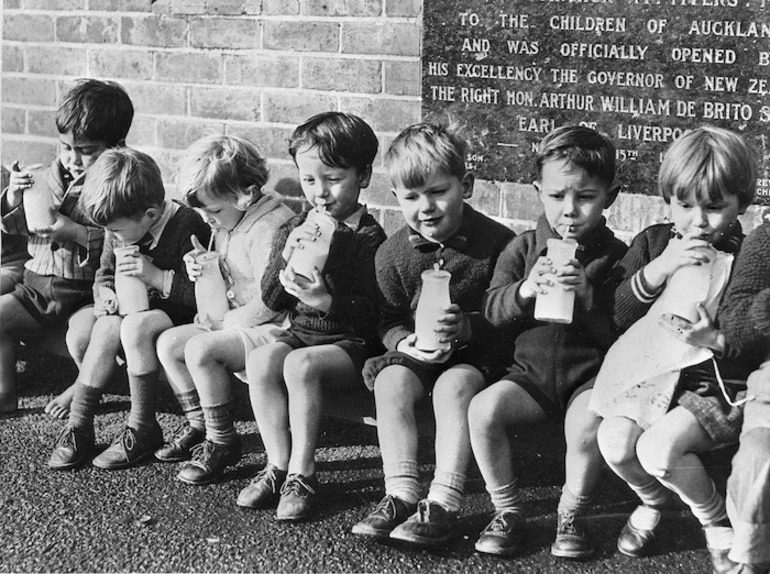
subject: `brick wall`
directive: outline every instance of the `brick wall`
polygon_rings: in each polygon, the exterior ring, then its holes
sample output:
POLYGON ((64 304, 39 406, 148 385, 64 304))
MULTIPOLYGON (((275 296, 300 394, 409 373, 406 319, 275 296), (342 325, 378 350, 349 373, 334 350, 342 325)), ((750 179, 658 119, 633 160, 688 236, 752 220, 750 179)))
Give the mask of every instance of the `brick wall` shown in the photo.
MULTIPOLYGON (((383 149, 403 127, 420 120, 420 72, 421 0, 158 0, 151 5, 149 0, 3 0, 2 88, 2 165, 9 165, 16 158, 27 164, 48 161, 55 155, 56 135, 53 118, 57 102, 75 78, 87 76, 117 80, 127 88, 137 112, 127 143, 154 156, 169 183, 180 151, 206 133, 239 134, 254 140, 271 160, 271 185, 299 204, 301 195, 285 142, 296 125, 312 114, 331 109, 349 111, 364 117, 377 132, 383 149)), ((531 227, 540 209, 531 187, 499 182, 478 181, 472 203, 481 210, 510 224, 515 230, 531 227)), ((623 194, 609 213, 610 224, 625 240, 649 223, 662 220, 663 211, 658 199, 623 194)), ((378 157, 372 184, 363 197, 389 231, 402 223, 378 157)), ((750 229, 759 220, 759 212, 753 209, 744 221, 750 229)))

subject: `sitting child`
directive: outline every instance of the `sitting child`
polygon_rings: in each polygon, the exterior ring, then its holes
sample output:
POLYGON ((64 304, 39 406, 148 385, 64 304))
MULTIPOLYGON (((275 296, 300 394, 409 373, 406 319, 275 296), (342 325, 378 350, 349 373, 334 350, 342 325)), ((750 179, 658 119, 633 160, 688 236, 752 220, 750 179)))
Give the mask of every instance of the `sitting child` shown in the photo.
MULTIPOLYGON (((15 366, 18 342, 23 333, 39 333, 64 325, 74 312, 92 302, 92 286, 102 247, 104 231, 87 220, 77 201, 87 171, 105 150, 124 144, 133 118, 133 104, 123 88, 115 83, 89 79, 78 82, 64 97, 56 113, 56 124, 59 134, 59 151, 57 157, 46 170, 33 172, 26 169, 10 172, 10 185, 0 197, 3 233, 26 237, 30 258, 26 261, 23 279, 12 292, 0 296, 0 414, 17 410, 16 376, 15 366), (28 193, 36 194, 41 202, 35 211, 27 214, 21 197, 28 193), (50 208, 41 201, 47 195, 50 200, 50 208), (27 224, 30 219, 35 224, 31 227, 27 224)), ((76 349, 73 356, 78 363, 84 350, 76 349)), ((67 408, 70 397, 66 396, 63 407, 67 408)))
POLYGON ((672 490, 687 504, 702 525, 716 572, 723 572, 732 534, 723 500, 697 455, 738 439, 742 410, 735 398, 742 385, 725 385, 721 379, 747 373, 733 360, 717 360, 724 349, 724 338, 715 328, 712 318, 730 274, 733 256, 739 250, 743 237, 738 219, 754 198, 756 173, 750 149, 739 135, 716 127, 698 127, 674 141, 665 155, 658 175, 659 190, 669 209, 671 223, 654 225, 641 232, 618 267, 624 278, 616 292, 615 318, 619 329, 625 332, 609 352, 596 383, 590 408, 604 418, 599 431, 599 447, 611 469, 627 482, 643 503, 630 516, 616 543, 622 553, 636 557, 648 554, 664 507, 672 490))
MULTIPOLYGON (((221 270, 227 285, 227 309, 220 324, 198 315, 195 322, 168 330, 158 339, 158 355, 186 419, 170 441, 155 452, 156 459, 166 462, 178 462, 193 458, 180 469, 177 478, 187 484, 202 485, 218 480, 227 466, 237 464, 241 457, 241 442, 233 424, 230 374, 244 371, 248 354, 259 345, 273 341, 283 325, 284 315, 267 308, 262 300, 261 282, 274 237, 280 226, 294 215, 278 196, 263 190, 269 174, 266 161, 251 142, 237 136, 207 136, 192 144, 185 152, 179 166, 178 185, 186 203, 199 211, 213 231, 221 270)), ((196 282, 203 268, 195 259, 204 249, 198 244, 185 258, 188 275, 196 282)))
POLYGON ((295 130, 288 148, 296 163, 303 193, 314 209, 295 217, 284 225, 276 238, 271 258, 262 280, 263 298, 267 306, 277 312, 289 311, 290 326, 274 343, 257 348, 248 358, 247 369, 252 405, 268 458, 268 464, 239 495, 238 506, 264 508, 277 502, 276 519, 294 521, 306 518, 311 512, 318 484, 315 466, 315 449, 320 431, 324 389, 352 389, 362 385, 361 372, 365 359, 376 349, 376 289, 374 261, 376 250, 386 237, 382 228, 359 201, 360 190, 368 186, 378 145, 374 132, 361 118, 340 112, 327 112, 312 117, 295 130), (326 261, 304 270, 297 266, 296 258, 325 240, 331 241, 325 245, 326 261), (329 225, 329 235, 323 234, 324 219, 329 225))
POLYGON ((94 414, 121 348, 125 356, 131 397, 131 408, 126 425, 109 448, 94 459, 94 466, 111 470, 131 467, 151 455, 162 443, 162 432, 154 416, 160 367, 155 351, 155 342, 159 334, 174 325, 190 320, 194 313, 194 296, 192 284, 184 274, 182 256, 190 250, 190 233, 206 241, 209 233, 208 228, 194 211, 166 199, 161 173, 156 163, 144 153, 127 148, 104 152, 91 169, 80 196, 81 207, 90 220, 105 228, 106 234, 100 265, 94 284, 94 308, 81 312, 92 312, 96 318, 76 383, 67 425, 60 434, 48 464, 50 468, 58 470, 72 469, 82 464, 88 452, 94 445, 94 414), (147 289, 149 309, 123 314, 127 298, 117 285, 121 275, 141 279, 140 289, 147 289), (137 248, 130 256, 116 260, 116 249, 131 245, 137 248))
POLYGON ((770 259, 767 255, 770 248, 770 222, 765 222, 748 235, 735 262, 733 275, 719 309, 718 316, 721 331, 725 338, 725 357, 740 356, 744 367, 750 369, 762 362, 761 366, 748 377, 747 384, 747 395, 752 398, 745 406, 738 451, 732 462, 733 469, 728 481, 726 507, 734 533, 734 539, 728 557, 731 562, 741 565, 735 568, 734 573, 753 574, 767 574, 770 569, 770 361, 770 259))
POLYGON ((465 201, 472 196, 474 177, 465 166, 466 144, 459 135, 440 126, 418 123, 397 135, 384 159, 406 225, 383 244, 376 255, 377 282, 381 293, 379 332, 388 353, 367 361, 364 373, 367 385, 375 391, 377 429, 385 478, 385 497, 368 516, 353 526, 352 533, 377 539, 391 538, 422 546, 441 545, 459 534, 457 516, 463 500, 467 466, 471 455, 467 421, 468 403, 500 366, 500 336, 481 315, 482 298, 492 276, 496 260, 514 235, 509 229, 472 209, 465 201), (421 291, 421 275, 434 267, 450 273, 449 294, 452 303, 439 311, 435 332, 439 348, 433 350, 416 336, 415 314, 421 291), (427 497, 422 499, 418 477, 418 448, 417 405, 431 394, 436 423, 435 441, 436 467, 427 497))
POLYGON ((607 227, 603 212, 617 198, 615 148, 608 137, 584 126, 564 126, 550 132, 540 143, 537 156, 538 179, 533 183, 545 210, 535 229, 518 236, 500 257, 485 297, 485 316, 495 325, 506 328, 516 335, 508 374, 475 397, 470 406, 469 419, 473 450, 495 509, 494 518, 482 532, 475 546, 479 552, 501 555, 516 554, 525 532, 524 508, 518 488, 509 434, 514 426, 563 419, 566 444, 565 481, 559 502, 556 538, 550 549, 553 556, 572 559, 588 559, 595 549, 587 532, 575 520, 585 514, 603 466, 595 439, 600 420, 586 409, 595 377, 605 353, 614 340, 612 321, 612 270, 627 248, 607 227), (575 292, 572 323, 545 322, 537 319, 539 298, 556 289, 575 292), (547 244, 559 239, 576 242, 577 253, 570 260, 558 263, 547 244))

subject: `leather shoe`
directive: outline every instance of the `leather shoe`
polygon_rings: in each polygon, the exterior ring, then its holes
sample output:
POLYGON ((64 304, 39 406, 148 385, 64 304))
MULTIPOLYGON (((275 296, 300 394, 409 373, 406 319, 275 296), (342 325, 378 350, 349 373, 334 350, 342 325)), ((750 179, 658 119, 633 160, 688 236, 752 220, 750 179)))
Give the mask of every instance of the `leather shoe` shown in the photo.
POLYGON ((241 460, 242 448, 240 437, 233 443, 226 445, 206 440, 192 448, 192 460, 186 463, 176 476, 179 480, 188 484, 199 486, 209 484, 219 479, 227 466, 235 465, 241 460))
POLYGON ((60 433, 57 438, 54 449, 48 461, 48 468, 55 470, 69 470, 79 467, 84 462, 87 452, 93 448, 95 440, 93 431, 67 425, 60 433))
POLYGON ((156 422, 150 432, 142 433, 127 426, 117 435, 110 446, 93 460, 94 466, 108 470, 115 470, 124 469, 135 466, 143 460, 152 456, 154 452, 163 442, 162 430, 156 422))
POLYGON ((661 514, 659 510, 648 506, 640 505, 634 511, 625 524, 617 540, 617 547, 620 552, 632 557, 642 557, 648 554, 655 538, 655 529, 659 523, 661 514), (649 529, 638 528, 634 526, 633 521, 635 517, 642 520, 650 525, 649 529))

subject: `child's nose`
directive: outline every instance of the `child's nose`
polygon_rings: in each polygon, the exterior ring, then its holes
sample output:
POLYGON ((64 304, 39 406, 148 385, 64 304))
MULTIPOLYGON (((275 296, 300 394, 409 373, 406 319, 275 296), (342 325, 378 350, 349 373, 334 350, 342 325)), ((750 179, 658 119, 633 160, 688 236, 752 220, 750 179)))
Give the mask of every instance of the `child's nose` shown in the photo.
POLYGON ((430 212, 435 208, 435 204, 433 200, 428 196, 422 196, 420 203, 420 210, 424 212, 430 212))
POLYGON ((695 208, 693 215, 693 220, 695 224, 699 227, 706 227, 708 224, 708 219, 706 210, 699 208, 695 208))

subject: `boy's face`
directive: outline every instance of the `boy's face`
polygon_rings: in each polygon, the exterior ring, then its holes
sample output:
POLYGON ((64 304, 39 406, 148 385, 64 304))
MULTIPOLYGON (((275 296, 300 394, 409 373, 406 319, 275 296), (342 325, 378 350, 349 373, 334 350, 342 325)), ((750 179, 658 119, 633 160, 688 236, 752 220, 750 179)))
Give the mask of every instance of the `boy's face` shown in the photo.
POLYGON ((354 167, 344 168, 327 166, 320 158, 317 147, 306 147, 296 151, 295 160, 298 168, 301 187, 306 198, 312 205, 323 209, 329 215, 338 221, 342 221, 355 212, 359 205, 358 201, 360 189, 368 186, 371 175, 371 166, 362 174, 354 167))
POLYGON ((210 227, 215 230, 230 231, 240 222, 244 215, 245 211, 238 208, 234 200, 227 198, 213 197, 205 191, 201 190, 196 193, 197 200, 204 206, 195 209, 199 214, 210 227))
POLYGON ((670 218, 677 232, 686 238, 700 238, 712 244, 718 242, 729 230, 737 219, 738 215, 745 211, 745 207, 740 206, 737 195, 724 195, 719 201, 713 202, 708 198, 704 201, 697 197, 693 190, 683 201, 673 196, 670 200, 670 218))
POLYGON ((136 217, 127 217, 115 219, 104 227, 114 234, 119 240, 128 245, 137 243, 143 238, 153 224, 158 218, 161 211, 157 208, 148 208, 140 215, 136 217))
POLYGON ((71 132, 59 133, 59 158, 60 162, 73 178, 76 179, 86 172, 89 167, 94 164, 100 155, 105 151, 111 148, 105 142, 85 139, 76 139, 71 132))
POLYGON ((425 238, 434 242, 441 243, 456 234, 462 226, 464 200, 472 196, 474 176, 467 172, 462 179, 440 169, 429 174, 425 179, 424 185, 413 188, 406 188, 400 184, 393 188, 393 192, 397 199, 407 224, 425 238))
POLYGON ((579 241, 586 236, 601 222, 603 210, 611 204, 615 191, 599 178, 589 176, 584 169, 567 160, 558 159, 546 162, 542 167, 540 180, 533 183, 543 204, 546 218, 550 226, 561 238, 579 241))

